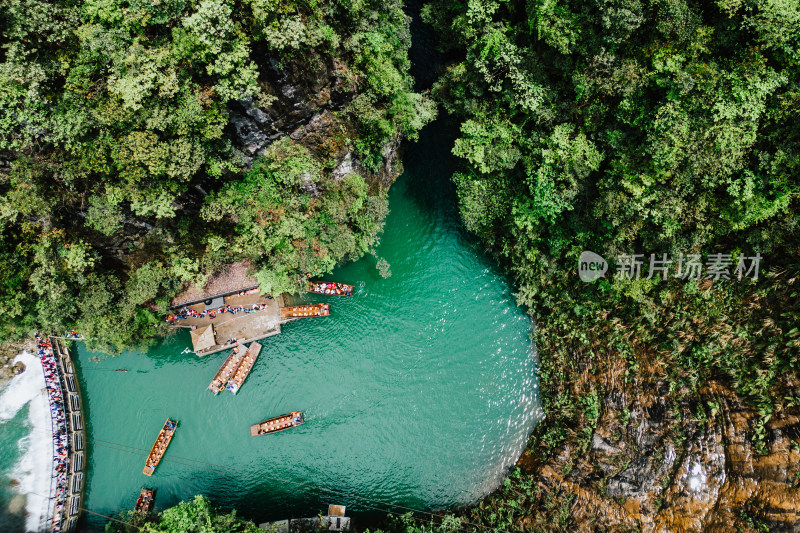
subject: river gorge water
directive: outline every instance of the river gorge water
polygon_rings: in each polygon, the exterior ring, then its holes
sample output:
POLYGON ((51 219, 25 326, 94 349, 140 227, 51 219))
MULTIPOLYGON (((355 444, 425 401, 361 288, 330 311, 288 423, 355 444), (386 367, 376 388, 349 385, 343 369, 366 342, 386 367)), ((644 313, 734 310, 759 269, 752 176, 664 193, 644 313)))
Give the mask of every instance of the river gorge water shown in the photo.
MULTIPOLYGON (((451 182, 450 133, 442 122, 428 126, 418 144, 409 146, 404 161, 406 170, 390 191, 390 212, 377 254, 389 263, 390 276, 382 277, 373 255, 338 269, 328 278, 357 285, 352 299, 306 295, 300 300, 330 302, 332 316, 289 323, 280 335, 265 339, 259 360, 239 393, 214 395, 205 389, 228 352, 201 358, 185 351, 191 345, 186 330, 165 339, 145 353, 133 352, 112 357, 75 346, 88 420, 90 466, 85 507, 105 515, 132 508, 141 486, 157 487, 157 510, 202 493, 224 508, 232 508, 257 521, 314 515, 328 503, 347 504, 349 513, 366 518, 379 510, 411 508, 425 510, 465 505, 492 491, 518 457, 539 415, 531 321, 516 304, 508 281, 459 225, 451 182), (180 426, 163 462, 151 479, 141 473, 145 457, 166 417, 179 420, 180 426), (254 438, 249 436, 249 424, 294 410, 304 410, 307 424, 289 431, 254 438)), ((88 523, 101 528, 103 520, 89 515, 88 523)))

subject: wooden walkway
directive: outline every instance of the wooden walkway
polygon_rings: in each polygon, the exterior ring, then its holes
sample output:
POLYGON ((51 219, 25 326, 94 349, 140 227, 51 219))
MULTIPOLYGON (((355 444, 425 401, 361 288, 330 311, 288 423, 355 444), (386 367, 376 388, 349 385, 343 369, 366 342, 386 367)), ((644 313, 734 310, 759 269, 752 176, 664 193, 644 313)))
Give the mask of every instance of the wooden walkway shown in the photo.
MULTIPOLYGON (((217 344, 205 349, 201 349, 195 352, 199 356, 205 356, 232 348, 238 344, 246 344, 279 334, 281 330, 280 326, 283 322, 280 315, 280 308, 283 302, 282 297, 270 299, 257 294, 243 295, 234 294, 225 297, 225 305, 229 305, 233 308, 242 307, 246 310, 251 309, 254 304, 266 304, 262 310, 251 312, 240 311, 236 313, 227 312, 223 313, 217 312, 214 316, 192 317, 178 320, 172 326, 187 328, 195 327, 199 328, 211 324, 214 328, 215 339, 217 344)), ((186 307, 199 313, 205 310, 204 304, 186 307)))
POLYGON ((62 532, 75 532, 83 505, 83 500, 86 477, 85 471, 87 464, 85 423, 82 399, 79 382, 69 351, 61 339, 51 337, 53 353, 58 363, 59 375, 64 393, 65 412, 69 437, 68 476, 68 495, 61 523, 57 524, 62 532))
MULTIPOLYGON (((234 310, 241 308, 238 312, 221 312, 217 310, 204 316, 189 316, 175 321, 171 327, 197 329, 211 325, 213 329, 213 345, 198 343, 195 347, 195 354, 201 357, 233 348, 238 345, 247 344, 281 333, 281 325, 301 318, 329 316, 329 304, 310 304, 284 307, 284 294, 270 299, 258 294, 232 294, 224 297, 224 305, 234 310), (257 311, 252 310, 255 304, 261 308, 257 311)), ((187 310, 201 314, 206 311, 205 304, 201 303, 186 307, 187 310)))

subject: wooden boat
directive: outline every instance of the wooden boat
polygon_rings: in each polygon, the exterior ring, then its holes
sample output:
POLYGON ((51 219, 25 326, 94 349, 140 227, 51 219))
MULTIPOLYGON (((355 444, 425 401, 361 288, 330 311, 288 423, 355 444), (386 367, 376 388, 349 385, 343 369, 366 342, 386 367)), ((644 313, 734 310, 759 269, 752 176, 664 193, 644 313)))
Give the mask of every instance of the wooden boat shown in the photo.
POLYGON ((143 473, 148 476, 152 475, 162 458, 172 439, 178 423, 168 418, 161 430, 147 458, 143 473))
POLYGON ((292 412, 292 413, 272 418, 250 426, 250 432, 251 436, 254 436, 273 433, 301 425, 304 423, 303 412, 292 412))
POLYGON ((135 507, 135 511, 138 512, 149 513, 153 510, 155 501, 155 489, 143 487, 140 492, 140 495, 137 500, 135 507))
POLYGON ((348 296, 352 296, 354 288, 353 286, 335 282, 312 281, 308 283, 307 290, 314 293, 327 295, 348 296))
POLYGON ((234 350, 221 366, 209 385, 206 389, 213 391, 215 395, 224 389, 230 378, 236 373, 244 358, 244 354, 238 353, 234 350))
POLYGON ((299 318, 304 317, 329 316, 329 304, 311 304, 309 305, 305 305, 285 307, 280 308, 281 318, 299 318))
POLYGON ((227 383, 227 390, 229 390, 235 395, 251 371, 261 350, 262 346, 257 342, 250 343, 250 345, 233 377, 230 378, 227 383))

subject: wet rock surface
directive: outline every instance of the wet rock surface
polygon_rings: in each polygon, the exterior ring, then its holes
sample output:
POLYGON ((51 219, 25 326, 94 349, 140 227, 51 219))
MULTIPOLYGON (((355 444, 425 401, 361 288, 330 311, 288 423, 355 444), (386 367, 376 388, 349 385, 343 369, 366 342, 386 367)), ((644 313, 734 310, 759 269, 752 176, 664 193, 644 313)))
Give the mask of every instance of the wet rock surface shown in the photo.
MULTIPOLYGON (((348 122, 345 108, 359 94, 355 76, 340 59, 308 56, 303 62, 288 61, 282 65, 262 49, 257 55, 262 93, 258 99, 246 98, 229 104, 229 121, 225 131, 233 146, 232 162, 238 167, 247 168, 275 142, 287 137, 304 146, 322 166, 327 178, 338 182, 350 173, 360 174, 370 184, 387 190, 403 170, 400 162, 402 134, 382 146, 381 159, 375 172, 366 167, 353 149, 356 126, 348 122)), ((170 232, 164 230, 156 218, 144 223, 127 210, 121 222, 122 229, 109 236, 98 233, 92 236, 97 246, 105 250, 107 262, 125 270, 130 263, 146 262, 149 256, 148 242, 171 241, 170 232)), ((176 212, 199 214, 208 193, 220 187, 218 178, 207 176, 202 178, 172 205, 176 212)), ((323 193, 320 184, 308 179, 300 188, 314 199, 323 193)), ((4 158, 0 152, 0 177, 4 171, 4 158)), ((83 210, 77 215, 84 219, 88 214, 83 210)))
POLYGON ((249 165, 274 142, 286 136, 302 144, 331 170, 336 181, 351 172, 373 178, 387 188, 402 171, 398 162, 401 137, 397 137, 383 146, 381 151, 382 163, 378 172, 374 174, 366 170, 349 147, 346 132, 350 128, 341 112, 358 94, 351 75, 343 63, 335 59, 318 57, 302 67, 292 62, 282 65, 272 58, 267 57, 260 60, 262 76, 260 83, 266 97, 257 102, 251 97, 234 103, 230 106, 229 132, 244 161, 249 165))
MULTIPOLYGON (((570 384, 575 391, 602 390, 600 413, 591 435, 570 439, 546 460, 538 459, 536 449, 527 451, 518 463, 535 482, 540 492, 539 502, 566 501, 569 516, 579 531, 800 531, 800 408, 794 407, 775 413, 767 424, 766 449, 759 450, 750 437, 760 415, 754 407, 748 405, 726 384, 712 380, 702 386, 696 396, 682 399, 658 378, 661 368, 641 361, 638 380, 625 380, 625 361, 613 361, 587 370, 582 381, 570 384)), ((796 394, 799 384, 788 382, 787 389, 777 394, 796 394)), ((535 524, 521 524, 520 528, 536 530, 535 524)), ((532 509, 532 513, 551 512, 546 509, 532 509)))
POLYGON ((35 352, 35 343, 31 338, 23 341, 8 341, 0 344, 0 386, 4 385, 13 377, 25 371, 26 369, 25 365, 21 363, 14 363, 13 360, 17 355, 23 351, 35 352))

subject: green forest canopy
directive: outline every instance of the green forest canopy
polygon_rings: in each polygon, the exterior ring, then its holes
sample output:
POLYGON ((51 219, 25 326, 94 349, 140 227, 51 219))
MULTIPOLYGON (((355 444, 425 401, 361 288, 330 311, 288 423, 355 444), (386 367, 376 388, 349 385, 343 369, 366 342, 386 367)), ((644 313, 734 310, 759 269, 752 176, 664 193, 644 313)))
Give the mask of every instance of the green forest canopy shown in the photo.
POLYGON ((102 345, 123 348, 142 335, 149 335, 168 301, 186 282, 203 283, 221 264, 249 258, 267 291, 298 290, 297 278, 307 272, 328 271, 339 261, 357 258, 374 244, 386 211, 387 180, 376 179, 383 147, 402 135, 410 139, 435 114, 431 102, 410 89, 408 20, 399 1, 382 1, 165 0, 161 2, 113 0, 70 1, 7 0, 0 10, 0 163, 0 336, 21 336, 37 329, 58 332, 73 327, 102 345), (275 92, 268 78, 286 67, 311 79, 335 68, 340 101, 325 109, 334 134, 322 147, 309 147, 286 136, 270 146, 252 168, 231 135, 231 103, 250 100, 264 109, 277 102, 291 108, 292 100, 275 92), (363 173, 333 177, 336 160, 349 150, 362 161, 363 173))
MULTIPOLYGON (((601 369, 622 358, 625 380, 641 384, 666 383, 666 404, 699 421, 720 411, 698 402, 700 387, 713 379, 731 389, 758 414, 746 434, 759 453, 765 453, 770 417, 798 405, 797 375, 800 368, 800 300, 796 283, 800 275, 800 6, 795 1, 716 0, 555 0, 459 2, 436 0, 422 10, 453 60, 439 80, 434 94, 461 126, 453 150, 463 164, 454 177, 464 224, 484 241, 519 281, 518 299, 536 316, 541 400, 548 417, 538 425, 529 447, 538 464, 558 465, 558 458, 588 450, 600 415, 615 402, 601 369), (699 255, 704 263, 715 254, 729 255, 731 280, 675 278, 680 256, 699 255), (579 255, 588 249, 612 261, 610 274, 596 283, 583 283, 577 276, 579 255), (615 259, 625 254, 644 254, 641 279, 614 279, 615 259), (763 256, 759 279, 737 279, 733 271, 741 257, 763 256), (648 276, 650 254, 669 254, 675 260, 668 278, 648 276)), ((517 474, 499 492, 469 512, 470 519, 491 527, 570 530, 570 494, 533 490, 537 477, 517 474)), ((601 495, 608 480, 597 470, 585 488, 601 495)), ((604 416, 625 418, 625 411, 604 416)))
MULTIPOLYGON (((436 84, 436 96, 461 126, 453 150, 463 163, 455 178, 464 223, 486 243, 519 281, 519 300, 537 316, 542 401, 549 415, 533 439, 543 460, 567 440, 591 438, 602 390, 575 399, 562 383, 574 376, 576 360, 614 353, 628 357, 630 376, 638 371, 636 350, 647 346, 665 362, 672 395, 691 395, 708 377, 723 378, 761 414, 749 437, 760 443, 770 415, 792 399, 780 393, 779 376, 800 369, 800 312, 797 295, 800 163, 800 6, 792 0, 492 0, 461 2, 436 0, 422 9, 453 61, 436 84), (696 283, 675 277, 583 283, 575 275, 581 251, 590 249, 612 260, 622 254, 727 254, 765 257, 760 279, 696 283)), ((400 131, 410 138, 434 115, 428 100, 410 89, 407 22, 397 2, 204 2, 191 4, 174 0, 158 4, 127 2, 58 3, 49 11, 36 2, 6 2, 0 87, 0 147, 10 163, 1 176, 2 328, 8 334, 75 324, 102 340, 124 346, 137 329, 116 330, 118 321, 144 326, 157 317, 144 303, 161 302, 186 281, 197 281, 224 261, 247 257, 257 262, 259 281, 271 290, 290 290, 293 277, 364 253, 374 241, 386 210, 385 188, 358 175, 331 181, 329 160, 288 138, 276 143, 246 172, 227 135, 228 102, 246 96, 266 105, 272 96, 261 92, 258 50, 282 62, 303 63, 321 55, 346 62, 357 95, 340 113, 343 136, 374 169, 381 145, 400 131), (118 256, 106 253, 103 238, 131 225, 128 220, 153 226, 145 246, 118 256), (197 183, 215 185, 199 205, 189 205, 186 192, 197 183), (308 182, 320 185, 322 196, 314 198, 304 191, 308 182)), ((495 501, 482 519, 489 528, 517 522, 527 509, 515 499, 504 509, 495 501)), ((518 475, 504 486, 530 504, 532 480, 518 475)))

